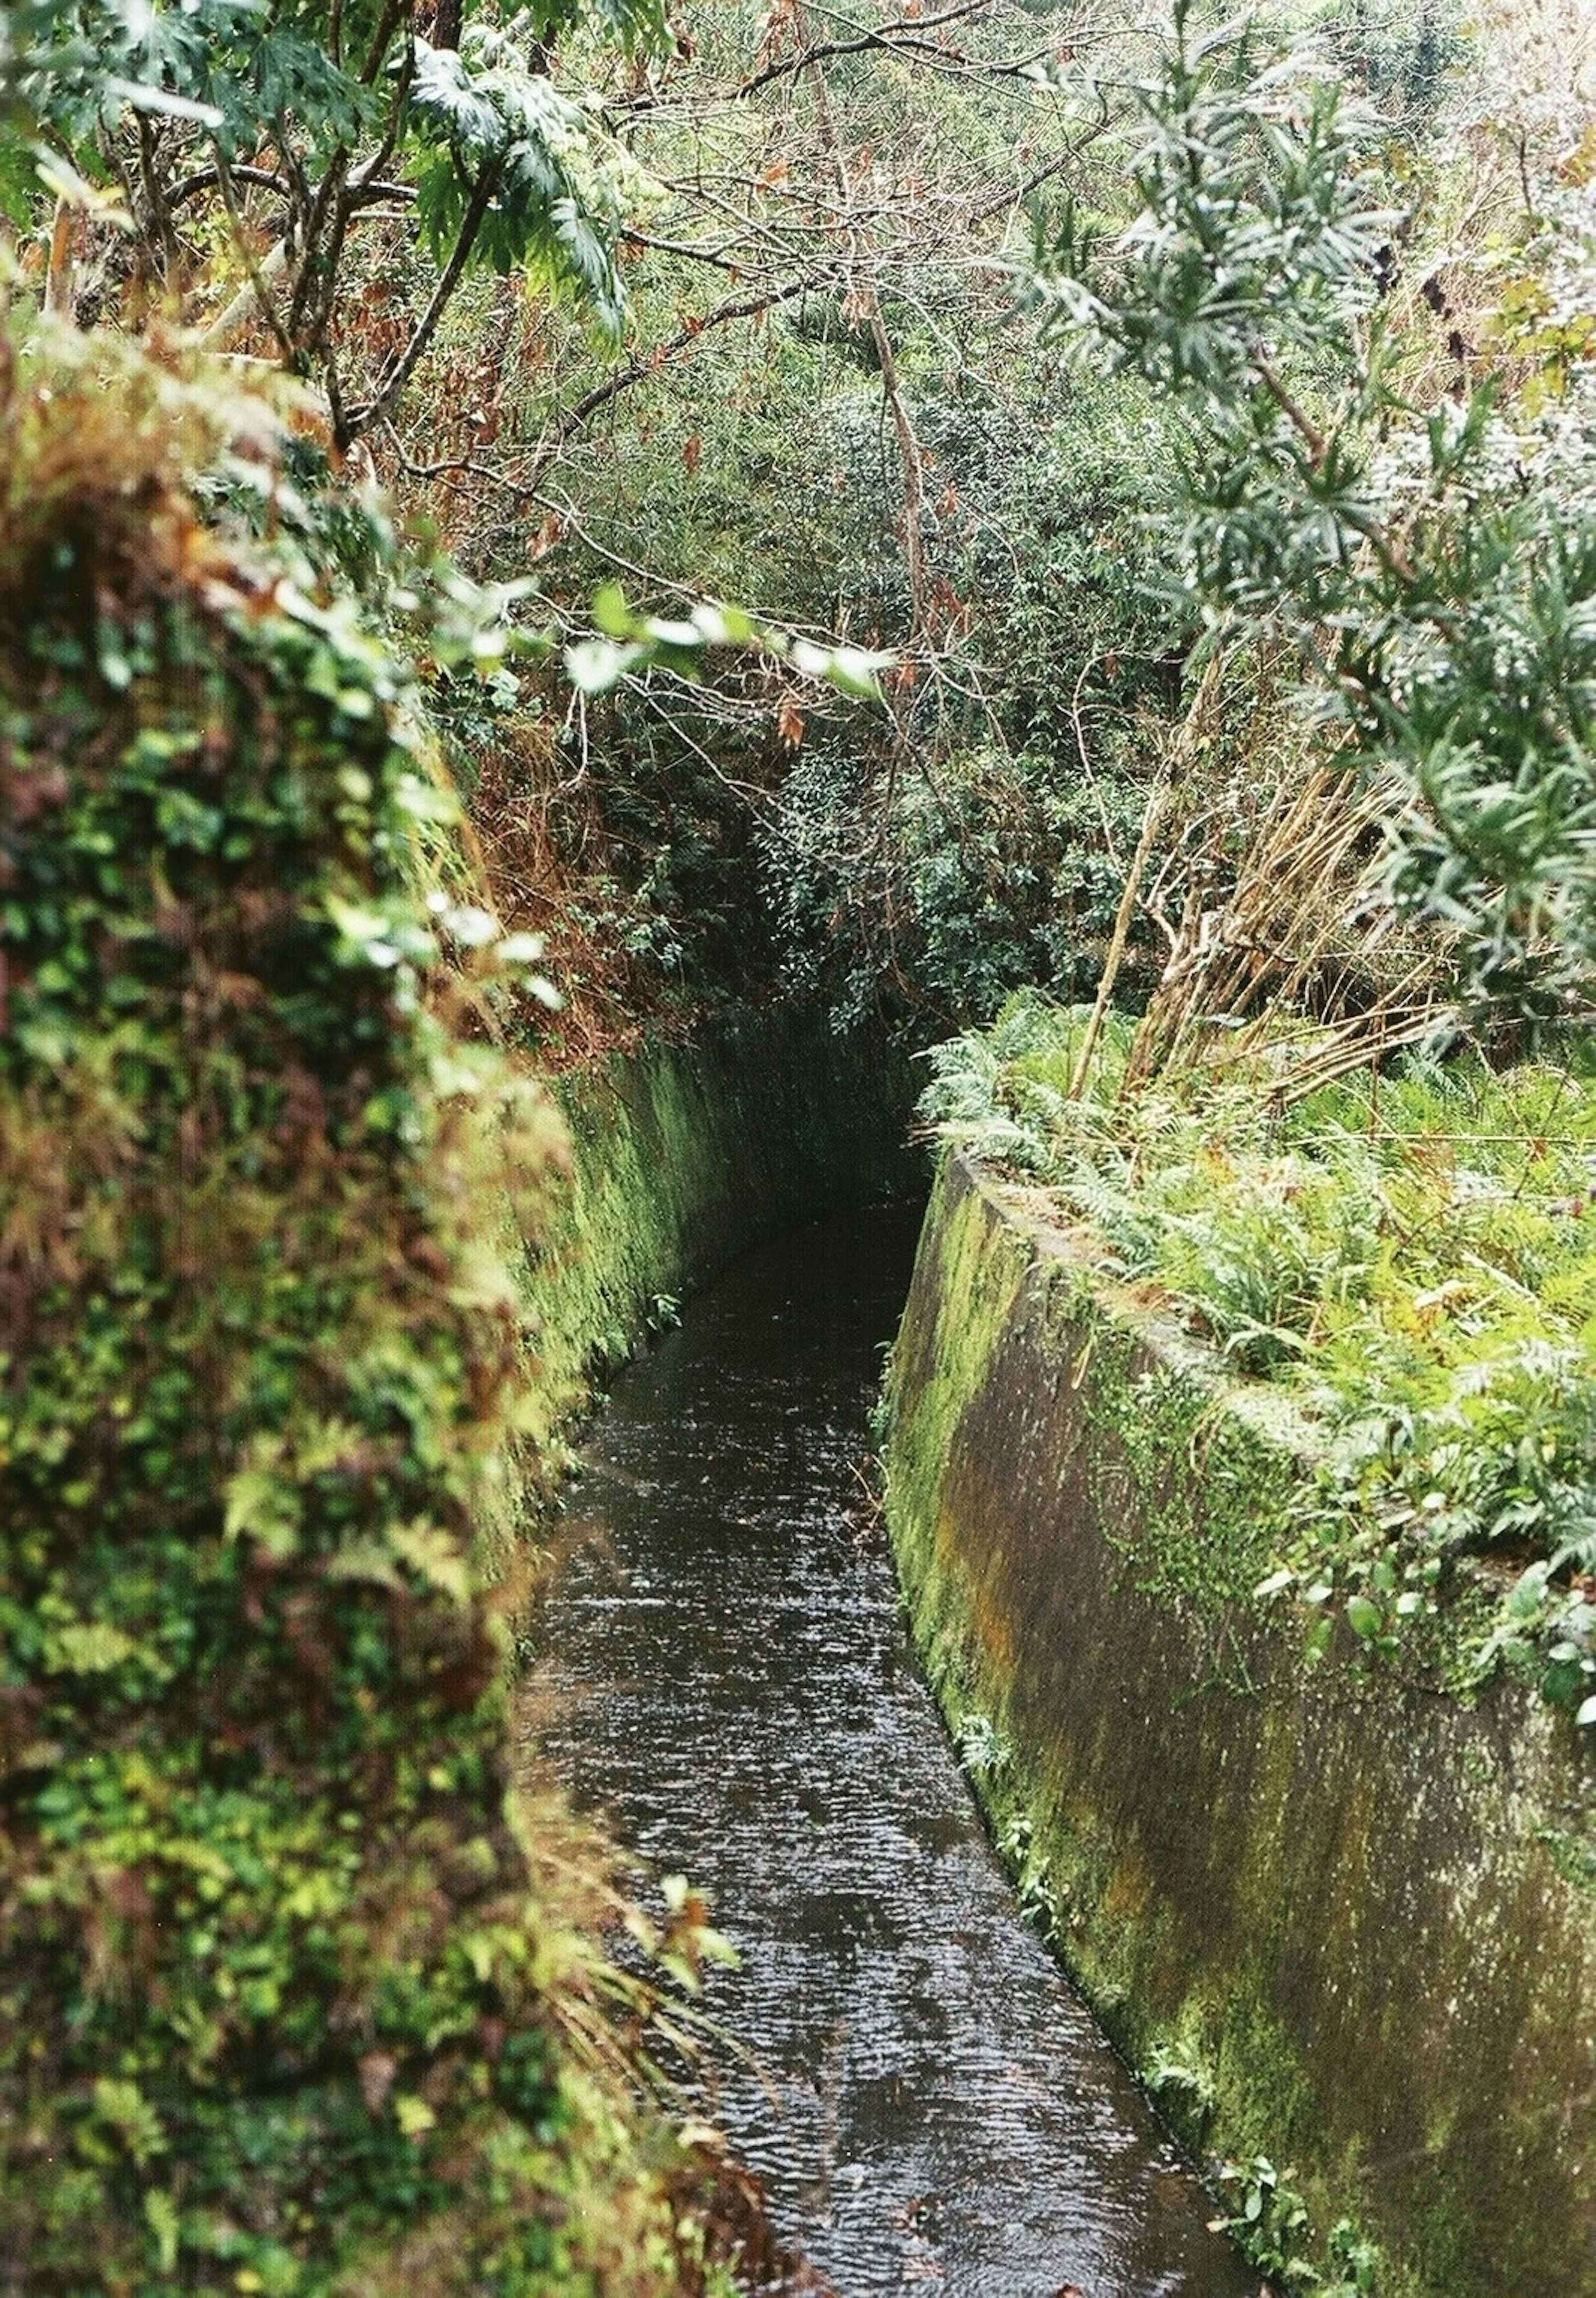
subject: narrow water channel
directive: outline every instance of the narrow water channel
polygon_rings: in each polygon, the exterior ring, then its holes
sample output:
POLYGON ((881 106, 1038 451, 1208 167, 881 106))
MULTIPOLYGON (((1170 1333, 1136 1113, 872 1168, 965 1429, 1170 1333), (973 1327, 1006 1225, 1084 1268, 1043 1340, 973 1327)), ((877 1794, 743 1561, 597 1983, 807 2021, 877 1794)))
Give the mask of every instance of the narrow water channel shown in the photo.
POLYGON ((743 1965, 712 1980, 708 2007, 739 2046, 722 2054, 713 2107, 738 2151, 767 2184, 781 2233, 800 2244, 845 2298, 882 2298, 914 2286, 970 2298, 1253 2298, 1258 2279, 1204 2223, 1211 2210, 1124 2070, 1015 1905, 913 1659, 882 1535, 867 1528, 857 1467, 869 1445, 868 1412, 906 1285, 914 1223, 897 1210, 787 1237, 742 1261, 645 1360, 623 1375, 585 1449, 591 1464, 568 1501, 576 1546, 549 1611, 555 1722, 544 1736, 583 1805, 602 1807, 660 1873, 683 1870, 707 1892, 743 1965))

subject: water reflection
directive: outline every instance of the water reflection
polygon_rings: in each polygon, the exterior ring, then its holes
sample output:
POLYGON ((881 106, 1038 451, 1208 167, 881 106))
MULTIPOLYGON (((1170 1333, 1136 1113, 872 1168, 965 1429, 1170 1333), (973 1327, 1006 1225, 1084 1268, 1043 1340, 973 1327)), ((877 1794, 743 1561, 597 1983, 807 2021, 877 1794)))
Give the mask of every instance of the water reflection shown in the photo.
POLYGON ((758 2063, 727 2054, 718 2074, 717 2116, 770 2190, 778 2219, 849 2298, 878 2298, 920 2284, 957 2298, 1050 2298, 1072 2285, 1088 2298, 1253 2298, 1258 2281, 1204 2222, 1211 2210, 1078 1999, 1017 1912, 912 1659, 883 1542, 862 1522, 868 1409, 906 1288, 914 1224, 897 1211, 788 1238, 742 1261, 648 1359, 624 1374, 587 1448, 591 1464, 571 1501, 587 1535, 565 1573, 548 1618, 558 1719, 545 1736, 582 1801, 610 1809, 625 1840, 707 1889, 744 1966, 712 1981, 709 2007, 758 2063))

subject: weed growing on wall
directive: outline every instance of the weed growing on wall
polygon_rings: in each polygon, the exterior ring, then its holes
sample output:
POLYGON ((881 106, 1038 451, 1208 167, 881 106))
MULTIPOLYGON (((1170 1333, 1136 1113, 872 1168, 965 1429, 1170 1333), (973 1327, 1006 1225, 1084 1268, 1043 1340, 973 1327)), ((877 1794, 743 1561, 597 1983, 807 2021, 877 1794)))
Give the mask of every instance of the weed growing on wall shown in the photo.
POLYGON ((546 1120, 431 986, 492 949, 493 920, 419 886, 418 847, 444 835, 452 802, 417 747, 395 660, 302 556, 220 534, 194 514, 185 470, 269 464, 269 422, 79 338, 50 363, 0 362, 0 2283, 32 2293, 504 2294, 661 2290, 676 2279, 675 2214, 631 2164, 628 2105, 607 2065, 595 1955, 582 1945, 509 1774, 500 1632, 472 1556, 476 1525, 513 1512, 526 1337, 492 1235, 507 1159, 534 1173, 550 1147, 546 1120))

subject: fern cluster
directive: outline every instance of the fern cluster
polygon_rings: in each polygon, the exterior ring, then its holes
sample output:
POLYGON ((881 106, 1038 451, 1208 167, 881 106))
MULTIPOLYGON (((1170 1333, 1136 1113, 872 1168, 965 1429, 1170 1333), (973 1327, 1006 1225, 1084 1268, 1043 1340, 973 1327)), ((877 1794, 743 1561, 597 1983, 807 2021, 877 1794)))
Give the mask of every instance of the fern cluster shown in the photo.
POLYGON ((1578 1068, 1538 1061, 1498 1072, 1478 1059, 1420 1060, 1327 1086, 1286 1111, 1256 1090, 1174 1079, 1137 1095, 1118 1093, 1127 1037, 1112 1032, 1079 1097, 1069 1092, 1084 1016, 1030 996, 1011 1002, 993 1031, 939 1048, 922 1111, 947 1137, 1052 1189, 1062 1209, 1089 1227, 1105 1266, 1218 1346, 1235 1370, 1286 1384, 1327 1433, 1335 1496, 1380 1533, 1355 1553, 1336 1552, 1350 1517, 1344 1504, 1315 1516, 1276 1581, 1325 1602, 1341 1593, 1358 1633, 1379 1641, 1403 1618, 1429 1608, 1457 1557, 1484 1550, 1510 1566, 1513 1582, 1479 1661, 1537 1655, 1547 1692, 1594 1721, 1596 1588, 1596 1084, 1578 1068))

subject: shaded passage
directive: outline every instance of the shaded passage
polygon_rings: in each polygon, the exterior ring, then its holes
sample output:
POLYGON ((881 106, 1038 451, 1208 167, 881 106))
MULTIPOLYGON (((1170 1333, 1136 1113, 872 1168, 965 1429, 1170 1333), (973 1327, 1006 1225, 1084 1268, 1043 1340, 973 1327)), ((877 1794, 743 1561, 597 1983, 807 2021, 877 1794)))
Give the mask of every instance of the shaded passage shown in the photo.
POLYGON ((581 1543, 550 1607, 556 1716, 547 1739, 583 1803, 609 1809, 624 1840, 706 1889, 745 1966, 712 1980, 709 2007, 757 2066, 725 2053, 713 2106, 739 2152, 768 2184, 777 2220, 849 2298, 927 2286, 961 2298, 1051 2298, 1069 2284, 1097 2298, 1253 2298, 1258 2279, 1204 2223, 1211 2211, 1122 2067, 1017 1908, 913 1659, 882 1534, 869 1528, 858 1467, 868 1447, 868 1412, 906 1285, 914 1223, 897 1210, 791 1236, 743 1261, 653 1353, 624 1374, 587 1448, 591 1466, 569 1503, 581 1543))

